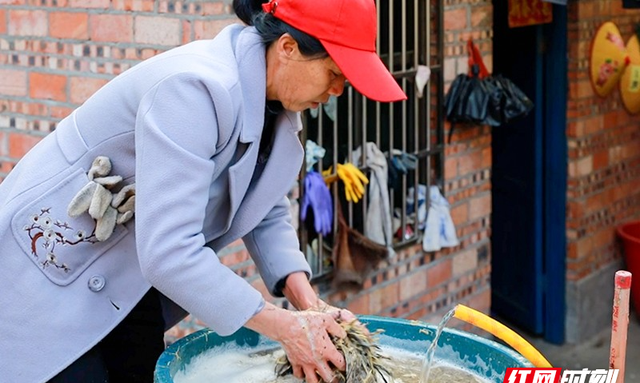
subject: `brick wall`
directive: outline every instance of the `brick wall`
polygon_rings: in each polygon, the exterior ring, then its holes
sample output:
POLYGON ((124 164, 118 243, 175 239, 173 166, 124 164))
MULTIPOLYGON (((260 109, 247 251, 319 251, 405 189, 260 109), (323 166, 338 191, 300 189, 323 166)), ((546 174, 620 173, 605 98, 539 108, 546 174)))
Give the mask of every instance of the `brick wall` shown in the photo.
POLYGON ((622 0, 581 0, 569 2, 568 23, 569 90, 567 104, 568 175, 567 196, 567 283, 568 305, 567 337, 569 341, 578 341, 588 336, 593 329, 605 328, 607 324, 590 323, 594 312, 603 311, 610 314, 611 300, 603 298, 598 280, 606 280, 607 291, 613 291, 613 272, 621 266, 622 248, 615 234, 615 227, 623 222, 640 218, 640 116, 631 116, 623 107, 617 88, 608 97, 599 97, 592 88, 589 77, 590 45, 598 27, 605 21, 612 21, 619 27, 625 44, 633 34, 635 25, 640 23, 640 10, 622 10, 622 0))
POLYGON ((54 129, 57 122, 67 115, 110 79, 142 60, 174 46, 196 39, 214 37, 224 26, 236 21, 225 2, 215 1, 89 0, 2 0, 0 7, 0 178, 4 177, 27 150, 45 135, 54 129))
MULTIPOLYGON (((220 29, 237 20, 230 14, 229 1, 71 0, 4 0, 0 11, 0 179, 4 177, 18 160, 40 139, 55 128, 57 122, 113 77, 144 59, 177 45, 196 39, 213 37, 220 29)), ((458 247, 435 253, 423 253, 419 244, 400 250, 396 257, 383 264, 366 282, 364 290, 355 292, 336 291, 327 286, 317 286, 321 295, 334 304, 348 307, 356 313, 423 319, 433 323, 458 302, 488 313, 490 305, 490 196, 491 137, 489 128, 470 127, 457 130, 446 150, 445 175, 445 192, 452 205, 451 211, 461 243, 458 247)), ((466 70, 465 42, 472 36, 484 54, 487 65, 491 68, 492 5, 490 0, 446 0, 445 5, 445 78, 447 86, 458 73, 466 70)), ((266 295, 266 291, 242 243, 238 241, 220 252, 221 259, 266 295)), ((172 331, 171 337, 181 336, 202 326, 195 319, 189 318, 172 331)), ((471 329, 467 325, 451 322, 453 326, 471 329)), ((282 305, 283 300, 272 300, 282 305)))

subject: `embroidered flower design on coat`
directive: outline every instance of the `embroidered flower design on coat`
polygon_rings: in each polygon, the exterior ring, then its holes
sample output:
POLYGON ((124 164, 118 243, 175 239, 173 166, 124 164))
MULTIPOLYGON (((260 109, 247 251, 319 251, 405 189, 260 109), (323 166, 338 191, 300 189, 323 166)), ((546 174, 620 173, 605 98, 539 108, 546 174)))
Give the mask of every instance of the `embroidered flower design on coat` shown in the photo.
POLYGON ((94 234, 95 228, 91 234, 87 236, 85 230, 77 230, 70 226, 67 222, 54 219, 50 215, 51 207, 47 208, 42 208, 39 213, 35 213, 31 215, 28 223, 23 229, 27 232, 31 240, 31 252, 34 257, 41 260, 40 264, 44 270, 49 266, 53 266, 66 272, 71 270, 66 263, 60 263, 55 254, 56 248, 58 246, 76 245, 83 242, 94 243, 98 242, 94 234))

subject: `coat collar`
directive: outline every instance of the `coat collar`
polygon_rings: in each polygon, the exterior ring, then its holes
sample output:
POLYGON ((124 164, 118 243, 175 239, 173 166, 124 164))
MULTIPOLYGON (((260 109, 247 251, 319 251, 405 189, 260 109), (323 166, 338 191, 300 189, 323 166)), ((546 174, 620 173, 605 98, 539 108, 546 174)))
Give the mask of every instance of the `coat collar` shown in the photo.
POLYGON ((264 114, 266 99, 266 51, 264 43, 254 27, 248 27, 241 30, 234 44, 234 50, 238 67, 239 77, 243 95, 245 99, 243 103, 246 106, 243 111, 243 126, 240 136, 240 141, 246 143, 259 140, 263 128, 264 120, 264 114))
MULTIPOLYGON (((261 37, 254 27, 245 27, 240 32, 233 43, 238 69, 239 77, 243 95, 245 98, 244 105, 251 105, 244 109, 243 116, 245 122, 240 135, 240 141, 246 143, 255 141, 260 138, 264 122, 264 113, 266 101, 266 48, 261 37)), ((295 112, 285 111, 287 118, 283 120, 286 129, 293 129, 295 133, 301 130, 302 126, 299 122, 299 113, 295 112)))
POLYGON ((273 146, 270 157, 259 177, 252 177, 255 169, 260 139, 263 130, 266 99, 266 61, 265 46, 254 27, 233 26, 227 29, 229 33, 226 37, 230 43, 234 52, 242 94, 241 107, 237 123, 240 127, 239 141, 249 145, 242 159, 229 169, 229 192, 232 197, 229 220, 227 224, 228 230, 218 238, 212 239, 209 245, 218 250, 255 228, 269 212, 287 193, 295 182, 302 163, 303 150, 297 134, 302 128, 299 112, 282 111, 276 121, 273 146))

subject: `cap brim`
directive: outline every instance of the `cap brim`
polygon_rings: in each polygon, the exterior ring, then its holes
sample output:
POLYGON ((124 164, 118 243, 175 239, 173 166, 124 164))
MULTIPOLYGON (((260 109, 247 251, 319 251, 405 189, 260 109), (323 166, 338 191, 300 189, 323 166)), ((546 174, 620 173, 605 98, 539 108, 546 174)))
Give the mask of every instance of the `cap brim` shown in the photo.
POLYGON ((387 102, 406 100, 407 96, 376 53, 374 52, 355 49, 339 45, 324 41, 321 41, 324 47, 348 80, 354 87, 357 90, 368 98, 376 101, 387 102))

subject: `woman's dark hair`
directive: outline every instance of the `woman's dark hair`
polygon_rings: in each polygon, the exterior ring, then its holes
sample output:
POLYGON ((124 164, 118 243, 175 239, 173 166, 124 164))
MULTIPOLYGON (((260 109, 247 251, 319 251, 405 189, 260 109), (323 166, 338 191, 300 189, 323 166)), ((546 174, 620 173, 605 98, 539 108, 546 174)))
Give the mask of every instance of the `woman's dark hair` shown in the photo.
POLYGON ((263 41, 267 46, 278 39, 285 33, 290 34, 297 42, 301 53, 306 56, 316 58, 323 58, 329 55, 319 40, 301 31, 278 19, 269 13, 264 12, 261 5, 267 1, 260 0, 233 0, 233 7, 235 13, 245 24, 255 26, 263 41))

